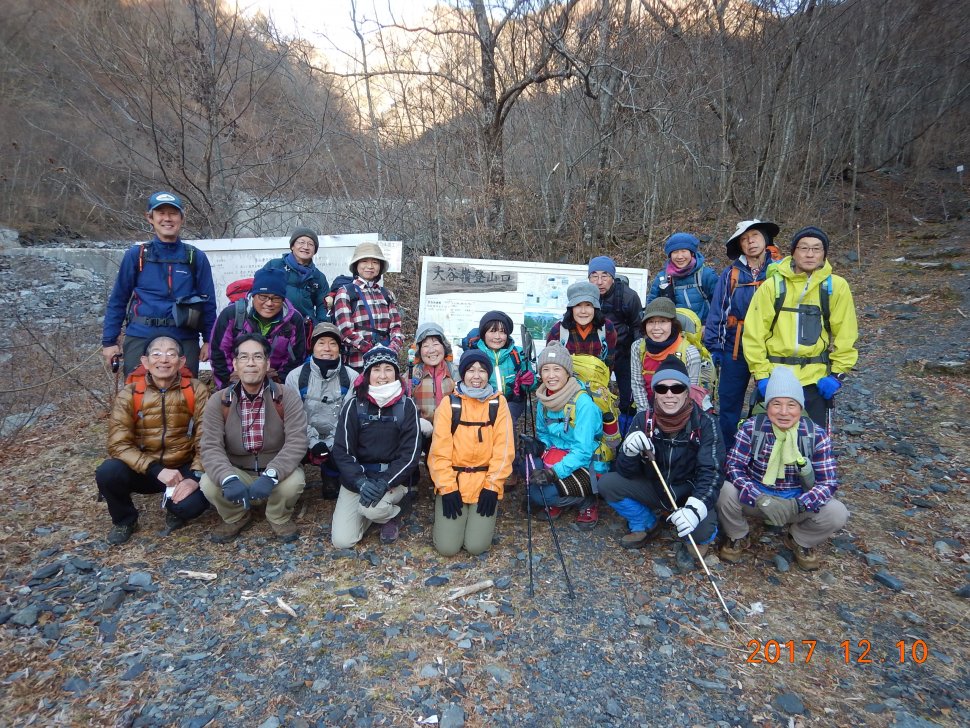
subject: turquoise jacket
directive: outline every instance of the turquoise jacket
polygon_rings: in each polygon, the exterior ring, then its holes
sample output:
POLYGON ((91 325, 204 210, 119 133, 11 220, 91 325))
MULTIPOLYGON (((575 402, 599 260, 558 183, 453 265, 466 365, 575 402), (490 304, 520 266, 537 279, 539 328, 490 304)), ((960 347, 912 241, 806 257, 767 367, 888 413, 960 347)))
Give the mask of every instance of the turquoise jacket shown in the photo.
POLYGON ((602 413, 584 388, 574 400, 574 405, 568 405, 561 411, 547 411, 541 402, 538 404, 536 419, 536 436, 548 447, 554 447, 568 452, 567 456, 551 467, 559 478, 564 478, 577 469, 584 467, 599 472, 601 468, 592 459, 602 433, 602 413))
POLYGON ((534 390, 538 384, 538 378, 531 362, 526 359, 521 348, 515 345, 510 337, 508 345, 504 348, 496 351, 489 348, 482 338, 475 345, 488 356, 493 365, 493 372, 490 378, 490 382, 494 388, 505 396, 509 402, 521 402, 525 397, 525 392, 534 390), (533 372, 534 380, 532 385, 520 387, 520 392, 517 396, 514 392, 514 384, 517 373, 527 371, 533 372))

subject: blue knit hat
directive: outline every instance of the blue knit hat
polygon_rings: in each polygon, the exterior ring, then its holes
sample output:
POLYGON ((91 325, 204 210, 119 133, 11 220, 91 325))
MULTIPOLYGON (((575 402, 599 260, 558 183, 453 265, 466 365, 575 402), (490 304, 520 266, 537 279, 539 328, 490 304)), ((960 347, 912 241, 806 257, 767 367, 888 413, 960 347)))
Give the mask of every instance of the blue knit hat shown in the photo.
POLYGON ((368 350, 364 355, 363 359, 364 363, 363 373, 366 381, 370 369, 377 364, 384 363, 390 364, 395 368, 396 376, 400 377, 401 369, 397 354, 391 348, 381 345, 377 345, 368 350))
POLYGON ((262 269, 255 274, 251 291, 252 295, 260 294, 275 295, 285 299, 286 295, 286 273, 280 268, 262 269))
POLYGON ((590 259, 588 266, 588 276, 596 272, 604 272, 615 278, 616 276, 616 265, 612 258, 605 256, 598 256, 590 259))
POLYGON ((459 362, 458 369, 460 378, 463 380, 466 372, 472 364, 477 363, 483 366, 486 371, 488 376, 491 377, 493 370, 493 363, 488 355, 484 352, 477 348, 470 348, 462 353, 459 362))
POLYGON ((688 233, 678 232, 671 235, 667 240, 664 247, 665 255, 669 258, 670 254, 677 250, 690 250, 694 255, 698 255, 700 242, 697 237, 688 233))

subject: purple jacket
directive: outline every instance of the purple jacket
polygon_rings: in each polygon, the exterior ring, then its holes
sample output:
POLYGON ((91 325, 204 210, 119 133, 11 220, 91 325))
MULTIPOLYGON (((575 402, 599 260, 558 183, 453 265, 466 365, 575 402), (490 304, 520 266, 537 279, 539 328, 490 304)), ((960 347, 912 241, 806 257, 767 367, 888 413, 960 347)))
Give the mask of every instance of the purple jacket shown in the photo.
POLYGON ((276 320, 267 324, 259 320, 252 306, 251 295, 228 306, 219 314, 210 337, 211 347, 211 362, 216 384, 219 389, 227 387, 232 370, 233 342, 238 335, 244 333, 261 333, 268 339, 271 345, 270 366, 278 372, 280 381, 284 381, 287 374, 306 359, 306 338, 303 317, 286 299, 276 320), (241 323, 237 326, 237 319, 241 316, 241 323))

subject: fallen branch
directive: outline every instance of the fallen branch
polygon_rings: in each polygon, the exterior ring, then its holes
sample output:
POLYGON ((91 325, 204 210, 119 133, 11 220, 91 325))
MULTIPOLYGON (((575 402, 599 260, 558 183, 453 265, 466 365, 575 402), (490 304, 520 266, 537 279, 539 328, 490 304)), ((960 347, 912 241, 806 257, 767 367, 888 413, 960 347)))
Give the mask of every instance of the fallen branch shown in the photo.
POLYGON ((494 582, 490 578, 467 586, 453 589, 446 598, 446 601, 450 601, 479 592, 494 586, 494 582))
POLYGON ((180 570, 176 573, 187 578, 207 581, 211 581, 217 579, 217 574, 208 572, 204 572, 188 570, 180 570))

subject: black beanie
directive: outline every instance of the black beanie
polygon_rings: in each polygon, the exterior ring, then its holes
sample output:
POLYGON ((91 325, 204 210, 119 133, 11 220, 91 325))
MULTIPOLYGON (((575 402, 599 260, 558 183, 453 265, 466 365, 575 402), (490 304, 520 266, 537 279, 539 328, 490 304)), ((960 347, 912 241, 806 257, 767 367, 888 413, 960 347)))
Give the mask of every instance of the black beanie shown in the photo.
POLYGON ((828 257, 829 245, 829 239, 825 232, 819 228, 814 226, 808 226, 799 230, 793 235, 791 243, 791 250, 793 253, 797 245, 800 240, 806 237, 813 237, 818 239, 822 242, 825 256, 828 257))
POLYGON ((507 335, 511 337, 513 330, 513 323, 510 317, 502 311, 489 311, 482 316, 479 325, 479 335, 483 337, 489 325, 494 322, 498 322, 502 327, 507 335))

